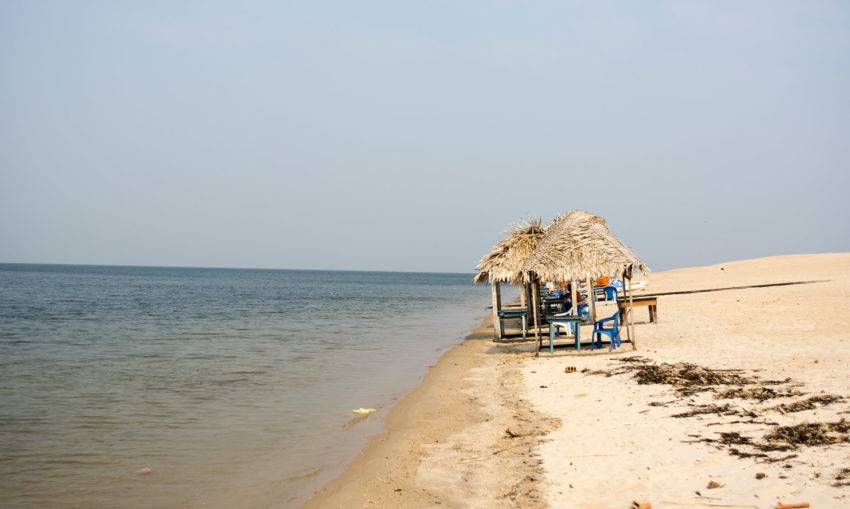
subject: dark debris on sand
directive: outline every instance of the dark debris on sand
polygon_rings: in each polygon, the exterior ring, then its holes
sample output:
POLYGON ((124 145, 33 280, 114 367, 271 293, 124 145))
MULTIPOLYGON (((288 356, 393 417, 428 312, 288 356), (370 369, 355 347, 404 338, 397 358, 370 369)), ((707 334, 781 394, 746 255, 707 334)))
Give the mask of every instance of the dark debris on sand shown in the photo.
POLYGON ((690 395, 700 392, 712 390, 719 385, 727 385, 744 386, 754 382, 750 379, 739 374, 740 370, 721 370, 709 369, 695 364, 683 362, 672 364, 667 363, 655 364, 643 357, 635 356, 618 359, 623 365, 617 369, 607 370, 586 370, 582 372, 589 375, 601 375, 610 376, 631 373, 639 384, 659 384, 670 385, 674 387, 678 395, 690 395))
POLYGON ((850 479, 850 468, 842 468, 835 476, 836 481, 831 484, 832 487, 850 486, 850 481, 847 480, 850 479))
POLYGON ((850 479, 850 468, 843 468, 836 474, 835 479, 836 481, 831 484, 832 487, 850 486, 850 481, 847 480, 850 479))
POLYGON ((723 432, 719 441, 725 445, 748 445, 752 444, 752 438, 744 436, 737 432, 723 432))
POLYGON ((781 392, 767 387, 763 387, 744 388, 742 387, 721 391, 716 394, 716 398, 727 399, 753 399, 763 401, 769 399, 794 397, 803 394, 795 390, 791 391, 781 392))
POLYGON ((733 415, 738 413, 727 404, 726 405, 701 405, 692 410, 685 412, 672 415, 671 417, 678 418, 683 418, 692 417, 698 415, 712 414, 723 415, 733 415))
MULTIPOLYGON (((720 432, 720 438, 704 438, 690 442, 712 443, 741 458, 751 458, 759 462, 775 462, 789 460, 797 455, 787 453, 801 447, 825 446, 840 443, 850 443, 850 422, 843 420, 835 422, 806 423, 790 426, 781 426, 775 422, 768 422, 764 417, 765 412, 791 413, 809 410, 847 400, 845 396, 822 394, 770 407, 760 406, 766 401, 781 398, 794 398, 804 395, 800 391, 791 389, 792 380, 765 380, 755 376, 744 376, 742 370, 727 370, 711 369, 691 363, 657 364, 643 357, 635 356, 617 359, 622 363, 613 370, 583 370, 584 374, 609 376, 631 374, 639 384, 662 384, 672 386, 679 398, 712 391, 717 399, 734 399, 753 402, 738 408, 729 403, 719 404, 690 405, 693 409, 671 416, 675 418, 689 418, 713 414, 723 417, 735 415, 744 419, 731 422, 722 420, 707 426, 741 423, 767 425, 769 430, 760 437, 745 436, 736 431, 720 432)), ((841 470, 834 486, 850 485, 850 468, 841 470)), ((676 401, 662 402, 650 402, 650 406, 668 406, 676 401)))
POLYGON ((652 364, 635 365, 635 378, 639 384, 664 384, 674 386, 679 395, 688 395, 708 390, 717 385, 745 385, 751 383, 750 379, 732 372, 708 369, 694 364, 681 362, 674 364, 663 363, 658 365, 652 364))
POLYGON ((781 404, 772 408, 783 413, 790 413, 808 410, 831 404, 845 399, 844 397, 836 395, 825 394, 810 397, 804 400, 786 404, 781 404))
POLYGON ((850 442, 849 430, 850 432, 850 424, 843 419, 833 423, 806 423, 790 426, 778 426, 765 435, 765 439, 769 442, 784 442, 792 447, 826 445, 844 442, 850 442))

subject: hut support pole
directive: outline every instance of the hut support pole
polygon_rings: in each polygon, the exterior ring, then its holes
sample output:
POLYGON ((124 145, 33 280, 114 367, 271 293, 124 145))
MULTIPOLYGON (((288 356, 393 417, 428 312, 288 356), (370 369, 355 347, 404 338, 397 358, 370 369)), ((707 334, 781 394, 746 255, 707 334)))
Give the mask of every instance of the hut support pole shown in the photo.
POLYGON ((595 326, 596 318, 596 296, 592 281, 589 277, 587 280, 588 290, 588 295, 590 299, 590 305, 591 309, 590 314, 591 325, 595 326))
POLYGON ((571 306, 570 313, 572 316, 576 316, 578 312, 577 294, 577 286, 578 282, 576 280, 572 280, 570 284, 571 286, 571 306))
POLYGON ((520 307, 526 307, 527 305, 527 291, 528 285, 524 284, 520 287, 520 307))
POLYGON ((538 356, 541 344, 541 338, 539 313, 540 295, 538 279, 535 277, 532 282, 532 292, 534 313, 535 329, 536 349, 535 356, 538 356))
POLYGON ((501 339, 501 326, 499 316, 499 312, 501 308, 500 282, 492 282, 492 307, 494 331, 494 339, 501 339))
MULTIPOLYGON (((623 306, 621 311, 621 318, 620 323, 625 323, 626 329, 627 339, 634 345, 632 338, 631 330, 629 328, 630 319, 629 315, 630 311, 625 305, 625 300, 627 297, 627 291, 626 287, 627 281, 627 274, 625 269, 621 276, 623 283, 623 306)), ((620 298, 618 295, 618 302, 620 298)))
POLYGON ((631 285, 631 278, 629 277, 626 281, 626 286, 629 299, 629 312, 627 315, 628 319, 627 326, 630 332, 629 336, 630 336, 632 342, 632 346, 633 350, 637 350, 635 334, 632 323, 631 315, 633 308, 633 299, 631 285))
POLYGON ((527 311, 528 321, 529 326, 536 323, 531 321, 534 319, 533 306, 532 308, 533 292, 532 287, 530 283, 523 283, 523 287, 526 295, 526 302, 523 304, 527 311))

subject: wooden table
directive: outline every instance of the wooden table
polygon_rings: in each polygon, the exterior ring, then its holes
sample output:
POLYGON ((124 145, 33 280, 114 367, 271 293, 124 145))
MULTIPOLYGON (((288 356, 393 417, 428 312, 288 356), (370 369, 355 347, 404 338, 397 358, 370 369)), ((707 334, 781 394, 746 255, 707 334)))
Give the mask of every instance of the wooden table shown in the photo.
POLYGON ((576 316, 566 315, 568 316, 554 316, 550 315, 545 317, 549 325, 549 344, 550 354, 554 354, 554 333, 556 324, 561 324, 565 325, 573 324, 575 332, 575 343, 577 352, 580 352, 580 327, 584 317, 580 315, 576 316))
POLYGON ((634 297, 632 303, 625 299, 618 301, 618 306, 621 311, 623 311, 620 315, 620 324, 624 323, 625 313, 630 313, 631 307, 648 306, 649 318, 650 323, 658 323, 657 302, 657 297, 634 297))
POLYGON ((520 309, 504 309, 498 312, 499 320, 499 338, 503 338, 505 334, 504 331, 504 325, 503 323, 504 319, 521 318, 522 324, 523 338, 527 338, 527 309, 524 308, 520 309))

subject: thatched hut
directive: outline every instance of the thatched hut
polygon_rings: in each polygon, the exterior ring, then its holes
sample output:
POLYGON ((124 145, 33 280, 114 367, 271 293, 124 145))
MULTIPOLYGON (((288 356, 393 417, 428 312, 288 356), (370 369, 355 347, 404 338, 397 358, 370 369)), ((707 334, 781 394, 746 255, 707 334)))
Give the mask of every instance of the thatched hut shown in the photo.
POLYGON ((530 218, 525 223, 514 225, 505 232, 509 236, 497 244, 491 252, 483 257, 477 268, 478 272, 473 281, 477 284, 487 281, 492 285, 493 302, 494 333, 498 339, 500 332, 500 327, 498 314, 501 309, 500 283, 518 281, 522 286, 522 300, 521 305, 528 306, 526 285, 521 283, 521 275, 520 270, 526 260, 535 250, 546 229, 542 226, 540 218, 530 218))
MULTIPOLYGON (((525 261, 512 282, 523 282, 531 285, 535 290, 535 300, 534 311, 537 315, 539 298, 539 282, 544 281, 572 283, 573 294, 572 301, 576 302, 575 290, 579 281, 586 282, 592 286, 592 281, 601 276, 608 275, 622 275, 625 281, 629 281, 635 269, 648 274, 648 269, 642 261, 609 230, 607 221, 586 211, 574 210, 559 217, 549 225, 545 234, 539 241, 537 248, 525 261)), ((590 315, 595 319, 595 305, 590 315)))
POLYGON ((545 235, 540 239, 534 252, 526 258, 521 268, 515 272, 515 283, 521 281, 529 283, 533 280, 559 282, 583 281, 605 275, 619 275, 627 270, 629 277, 634 269, 644 272, 648 272, 646 265, 610 231, 606 220, 585 211, 573 210, 559 217, 548 227, 545 235))

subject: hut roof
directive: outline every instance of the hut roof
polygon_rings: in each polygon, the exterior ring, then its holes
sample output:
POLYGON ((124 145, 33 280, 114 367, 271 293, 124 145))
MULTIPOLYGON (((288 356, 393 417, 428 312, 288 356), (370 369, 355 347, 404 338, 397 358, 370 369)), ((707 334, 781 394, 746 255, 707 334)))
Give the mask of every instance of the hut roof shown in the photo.
POLYGON ((514 225, 507 231, 508 237, 497 244, 491 252, 483 257, 477 268, 479 272, 472 281, 476 284, 486 281, 492 282, 507 282, 519 277, 519 271, 526 259, 535 249, 546 230, 541 224, 541 218, 530 218, 523 223, 514 225))
POLYGON ((564 282, 617 274, 635 269, 645 273, 650 271, 643 262, 609 230, 607 222, 602 218, 585 211, 573 210, 557 218, 547 229, 546 233, 539 241, 537 248, 525 261, 512 282, 531 282, 535 274, 540 281, 564 282))

